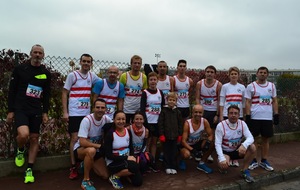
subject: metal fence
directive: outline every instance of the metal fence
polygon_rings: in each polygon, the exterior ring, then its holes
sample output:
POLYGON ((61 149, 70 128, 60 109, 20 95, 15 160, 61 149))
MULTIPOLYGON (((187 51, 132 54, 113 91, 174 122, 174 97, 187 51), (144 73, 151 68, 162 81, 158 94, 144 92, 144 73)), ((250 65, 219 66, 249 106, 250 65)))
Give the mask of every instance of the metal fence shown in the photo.
MULTIPOLYGON (((51 118, 47 125, 41 125, 40 148, 39 155, 51 155, 60 154, 68 152, 69 140, 66 124, 61 121, 62 110, 61 103, 61 91, 67 74, 71 71, 79 68, 79 60, 75 58, 71 58, 48 56, 44 59, 45 66, 51 71, 52 77, 52 86, 50 107, 49 116, 51 118)), ((16 131, 13 126, 9 126, 5 123, 7 112, 7 106, 8 86, 11 73, 15 65, 25 62, 28 57, 26 54, 17 53, 9 55, 0 54, 0 95, 1 99, 0 104, 0 158, 9 158, 13 156, 15 149, 15 133, 16 131)), ((276 133, 300 131, 299 119, 300 115, 299 109, 300 107, 300 79, 282 79, 280 80, 274 79, 277 84, 279 105, 280 123, 275 129, 276 133)), ((106 69, 112 65, 116 65, 122 71, 126 71, 129 67, 129 63, 123 62, 116 62, 95 60, 93 66, 92 71, 101 77, 105 77, 106 69)), ((187 74, 195 83, 204 77, 204 71, 200 69, 188 69, 187 74)), ((241 73, 241 78, 239 82, 246 85, 254 80, 252 75, 242 70, 241 73)), ((218 71, 216 78, 224 84, 230 81, 226 71, 218 71)), ((174 67, 169 67, 169 75, 173 75, 177 72, 174 67)), ((191 95, 191 104, 194 104, 195 98, 195 91, 191 95)))

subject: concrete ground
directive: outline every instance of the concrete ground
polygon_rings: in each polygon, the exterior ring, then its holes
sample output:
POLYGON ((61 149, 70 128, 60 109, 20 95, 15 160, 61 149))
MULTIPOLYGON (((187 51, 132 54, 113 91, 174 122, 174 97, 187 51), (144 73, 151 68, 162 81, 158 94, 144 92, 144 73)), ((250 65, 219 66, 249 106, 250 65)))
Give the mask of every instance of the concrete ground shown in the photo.
MULTIPOLYGON (((152 189, 162 190, 181 189, 181 188, 190 189, 261 189, 262 187, 271 185, 295 178, 300 176, 300 142, 296 141, 273 144, 270 145, 270 154, 268 159, 271 164, 275 168, 275 172, 268 172, 261 168, 258 168, 251 172, 257 182, 248 185, 239 175, 240 168, 231 168, 227 174, 219 174, 216 161, 211 164, 207 164, 215 171, 211 174, 206 174, 196 169, 197 163, 193 160, 187 160, 187 171, 178 171, 178 175, 167 175, 164 171, 163 167, 161 163, 158 165, 161 167, 162 171, 158 173, 150 173, 145 176, 143 185, 139 188, 135 188, 124 179, 122 180, 125 189, 141 189, 145 190, 152 189)), ((68 169, 61 169, 59 170, 43 172, 34 170, 35 183, 31 184, 23 184, 23 173, 18 172, 13 175, 0 178, 1 189, 10 190, 31 190, 35 189, 44 190, 51 190, 55 189, 64 190, 73 190, 80 189, 81 179, 73 180, 68 180, 68 169)), ((95 187, 99 190, 113 189, 109 182, 101 179, 92 173, 91 181, 93 179, 95 187)), ((57 159, 53 159, 53 161, 57 162, 57 159)), ((216 160, 216 156, 214 153, 213 155, 216 160)), ((23 168, 22 171, 26 169, 23 168)))

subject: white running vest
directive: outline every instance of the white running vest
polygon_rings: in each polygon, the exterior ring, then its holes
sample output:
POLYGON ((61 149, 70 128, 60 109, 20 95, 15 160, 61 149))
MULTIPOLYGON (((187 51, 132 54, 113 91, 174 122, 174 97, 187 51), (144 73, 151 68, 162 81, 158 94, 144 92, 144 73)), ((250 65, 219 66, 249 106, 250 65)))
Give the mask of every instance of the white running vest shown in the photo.
MULTIPOLYGON (((109 117, 104 115, 101 119, 102 120, 98 121, 94 118, 94 113, 87 115, 82 121, 80 125, 80 128, 78 132, 78 137, 81 137, 89 139, 91 142, 96 143, 100 143, 103 138, 103 133, 102 128, 106 123, 110 123, 113 121, 109 117)), ((74 146, 74 150, 80 147, 79 139, 78 139, 74 146)))
MULTIPOLYGON (((114 130, 113 135, 112 152, 112 153, 117 156, 129 156, 130 152, 129 146, 130 142, 130 137, 127 128, 124 128, 125 132, 124 136, 119 136, 119 135, 116 130, 115 132, 114 130)), ((113 160, 106 159, 106 164, 109 165, 112 161, 113 160)))
POLYGON ((234 105, 238 106, 240 109, 240 118, 244 117, 243 116, 243 99, 245 90, 245 86, 239 83, 238 83, 235 85, 229 84, 231 83, 227 83, 223 85, 220 94, 220 96, 225 97, 225 103, 223 111, 223 115, 224 117, 228 117, 228 110, 229 106, 234 105))
POLYGON ((148 122, 149 123, 153 124, 157 124, 160 112, 161 112, 162 97, 159 89, 156 90, 158 91, 154 94, 151 94, 149 91, 145 90, 147 96, 146 109, 146 115, 148 122))
POLYGON ((224 133, 223 139, 222 142, 222 149, 225 151, 230 152, 234 151, 241 145, 243 137, 243 124, 241 120, 238 120, 237 124, 236 122, 236 127, 233 129, 232 130, 229 126, 229 121, 228 119, 221 122, 224 133))
POLYGON ((253 82, 248 85, 247 90, 247 94, 244 96, 249 99, 252 99, 251 113, 251 117, 252 119, 261 120, 272 120, 273 116, 273 106, 272 102, 273 98, 277 96, 276 89, 274 84, 270 82, 267 82, 264 86, 260 85, 256 82, 253 82), (250 91, 251 93, 248 92, 250 91))
POLYGON ((217 111, 217 107, 218 95, 217 87, 219 82, 218 80, 215 80, 215 82, 213 86, 212 87, 208 87, 205 85, 205 81, 203 78, 200 83, 200 102, 204 109, 204 110, 209 111, 217 111))
POLYGON ((174 75, 175 83, 175 89, 174 89, 178 96, 177 103, 177 107, 182 108, 188 108, 190 107, 189 100, 189 90, 190 86, 189 81, 189 77, 186 76, 186 77, 185 81, 181 82, 176 75, 175 77, 174 75))
MULTIPOLYGON (((130 126, 130 131, 132 135, 132 141, 134 152, 134 154, 138 154, 144 151, 143 149, 142 151, 142 148, 146 132, 145 134, 145 130, 146 131, 144 126, 142 127, 143 129, 143 134, 142 132, 141 136, 139 136, 135 134, 133 129, 131 124, 130 126)), ((145 146, 144 149, 146 148, 145 146)))
POLYGON ((162 81, 160 80, 158 80, 157 87, 158 89, 162 90, 163 94, 164 94, 165 104, 166 106, 167 104, 167 96, 171 89, 171 85, 170 78, 167 74, 166 76, 166 79, 162 81))
POLYGON ((112 119, 113 119, 113 115, 115 112, 117 108, 117 101, 119 93, 119 89, 120 85, 118 80, 117 83, 114 88, 110 88, 107 83, 107 79, 103 79, 103 87, 99 95, 99 98, 101 98, 105 100, 106 102, 106 112, 105 114, 111 118, 112 119))
POLYGON ((140 73, 140 78, 139 76, 138 80, 133 80, 130 75, 129 72, 126 72, 126 78, 125 91, 125 95, 124 102, 123 111, 128 114, 133 114, 138 110, 140 109, 140 102, 142 93, 143 83, 142 78, 142 73, 140 73))
POLYGON ((73 72, 72 72, 75 76, 76 79, 70 90, 69 97, 69 103, 68 108, 69 112, 69 116, 85 116, 89 114, 90 114, 90 100, 92 83, 93 81, 91 72, 88 72, 85 78, 82 75, 79 71, 75 71, 73 72))
POLYGON ((191 119, 189 119, 187 120, 189 128, 189 135, 187 140, 187 144, 192 145, 194 145, 198 143, 201 139, 202 132, 204 131, 204 118, 201 118, 200 124, 199 128, 195 131, 193 128, 191 119))

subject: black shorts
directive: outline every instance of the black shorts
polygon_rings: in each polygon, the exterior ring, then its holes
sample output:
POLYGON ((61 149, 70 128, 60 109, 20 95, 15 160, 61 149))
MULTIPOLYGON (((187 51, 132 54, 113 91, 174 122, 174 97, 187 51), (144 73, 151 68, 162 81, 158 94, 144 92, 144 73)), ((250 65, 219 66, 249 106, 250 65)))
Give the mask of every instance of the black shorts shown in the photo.
POLYGON ((125 169, 127 169, 132 173, 136 173, 139 169, 139 165, 135 162, 131 160, 121 160, 119 161, 114 161, 107 166, 108 169, 111 174, 114 174, 119 172, 125 169))
POLYGON ((148 127, 147 127, 149 131, 149 135, 150 137, 154 136, 155 137, 159 137, 159 133, 158 124, 148 124, 148 127))
MULTIPOLYGON (((97 160, 103 157, 103 158, 105 157, 104 150, 103 146, 102 145, 96 153, 94 157, 94 160, 97 160)), ((77 153, 78 148, 82 148, 80 147, 77 148, 73 151, 76 162, 80 162, 84 160, 79 159, 78 156, 78 151, 77 153)))
POLYGON ((240 156, 238 151, 237 150, 235 151, 229 152, 223 151, 223 155, 224 154, 229 156, 231 160, 236 160, 245 158, 240 156))
MULTIPOLYGON (((203 140, 198 141, 196 144, 193 145, 190 145, 192 148, 198 151, 201 151, 202 149, 202 144, 203 140)), ((186 148, 181 144, 180 144, 179 149, 186 148)))
POLYGON ((68 126, 68 130, 69 134, 73 133, 77 133, 79 130, 80 124, 82 120, 85 116, 70 116, 69 119, 68 126))
POLYGON ((267 137, 268 138, 273 136, 274 134, 273 125, 273 121, 271 120, 253 120, 252 118, 251 123, 251 127, 250 125, 249 129, 254 137, 256 137, 260 135, 263 137, 267 137))
POLYGON ((204 110, 203 118, 207 119, 208 123, 209 121, 210 126, 212 129, 216 129, 217 124, 216 124, 213 122, 214 120, 215 115, 216 117, 217 111, 210 111, 204 110))
POLYGON ((30 133, 34 133, 39 134, 40 132, 40 126, 42 122, 42 115, 40 114, 32 114, 24 112, 16 111, 15 114, 14 119, 15 117, 15 124, 16 128, 17 128, 24 125, 28 126, 29 128, 30 133))
POLYGON ((183 119, 186 119, 190 117, 190 108, 189 107, 185 108, 183 108, 177 107, 177 108, 181 113, 183 119))

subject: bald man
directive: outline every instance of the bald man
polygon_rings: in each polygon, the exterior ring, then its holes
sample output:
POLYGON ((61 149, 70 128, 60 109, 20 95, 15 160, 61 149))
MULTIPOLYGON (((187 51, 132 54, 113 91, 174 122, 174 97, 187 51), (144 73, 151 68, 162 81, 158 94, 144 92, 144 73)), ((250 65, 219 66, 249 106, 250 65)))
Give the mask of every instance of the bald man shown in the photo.
MULTIPOLYGON (((214 141, 213 140, 213 133, 208 121, 203 117, 204 109, 202 105, 195 105, 192 110, 192 118, 185 121, 183 129, 182 141, 181 155, 183 159, 188 159, 191 155, 194 156, 196 161, 199 161, 197 168, 199 170, 209 174, 214 171, 205 164, 207 160, 208 156, 212 153, 214 144, 210 142, 214 141), (207 133, 208 137, 204 140, 202 135, 204 131, 207 133)), ((180 169, 185 170, 186 166, 184 160, 181 160, 179 165, 180 169)))
POLYGON ((93 102, 98 98, 104 99, 106 102, 106 111, 105 115, 109 116, 112 120, 113 118, 113 114, 114 114, 116 110, 123 110, 123 106, 125 94, 124 85, 118 81, 119 70, 117 66, 112 65, 108 68, 107 73, 108 78, 106 79, 101 80, 96 83, 93 89, 93 102))

